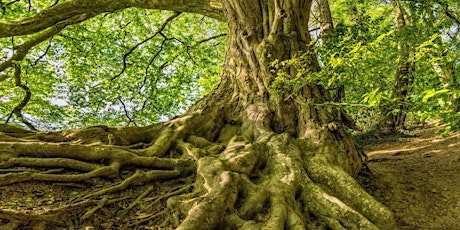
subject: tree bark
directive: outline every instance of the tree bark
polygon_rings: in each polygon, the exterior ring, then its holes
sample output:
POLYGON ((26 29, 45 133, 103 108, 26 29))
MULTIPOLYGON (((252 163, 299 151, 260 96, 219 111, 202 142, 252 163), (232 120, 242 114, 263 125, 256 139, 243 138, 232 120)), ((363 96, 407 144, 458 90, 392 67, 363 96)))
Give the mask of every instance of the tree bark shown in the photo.
POLYGON ((328 0, 319 0, 317 1, 320 11, 320 28, 322 33, 323 41, 324 43, 328 43, 327 38, 328 37, 330 36, 330 32, 334 29, 333 21, 331 12, 329 2, 328 0))
MULTIPOLYGON (((184 114, 168 122, 142 128, 98 126, 80 130, 55 133, 24 132, 8 127, 1 127, 8 134, 0 137, 0 148, 6 155, 2 168, 10 168, 14 166, 41 167, 59 167, 81 171, 79 174, 13 173, 0 177, 0 185, 6 186, 27 181, 59 181, 77 183, 97 178, 113 179, 121 177, 119 183, 91 192, 76 200, 81 203, 72 203, 73 209, 77 205, 95 207, 86 211, 80 220, 86 224, 98 209, 110 203, 108 194, 120 193, 130 186, 139 186, 150 183, 186 178, 184 187, 167 193, 158 203, 152 202, 150 209, 159 208, 149 223, 150 226, 181 229, 396 229, 392 213, 363 190, 353 178, 365 163, 366 157, 344 130, 337 111, 329 111, 306 102, 312 100, 317 104, 332 100, 328 91, 314 82, 308 83, 294 96, 287 100, 272 95, 270 89, 277 70, 269 68, 273 60, 286 60, 298 53, 307 51, 311 39, 308 28, 311 0, 223 0, 220 5, 228 23, 228 36, 227 51, 220 81, 212 92, 194 105, 184 114), (131 173, 121 173, 134 167, 138 169, 131 173)), ((0 215, 11 224, 21 224, 54 226, 63 213, 71 212, 70 209, 45 213, 48 217, 40 219, 25 215, 0 215)), ((311 71, 320 70, 314 55, 307 60, 311 71)), ((294 77, 298 71, 293 67, 287 70, 294 77)))
POLYGON ((394 86, 391 97, 394 101, 390 102, 390 104, 385 107, 383 111, 383 118, 380 124, 383 133, 392 133, 404 130, 405 128, 405 122, 409 106, 409 102, 412 91, 412 85, 414 81, 414 75, 412 74, 414 69, 414 64, 411 58, 414 54, 413 49, 405 37, 406 25, 407 27, 406 17, 403 9, 397 0, 390 0, 396 17, 396 27, 400 38, 401 44, 400 57, 401 61, 397 67, 394 86))

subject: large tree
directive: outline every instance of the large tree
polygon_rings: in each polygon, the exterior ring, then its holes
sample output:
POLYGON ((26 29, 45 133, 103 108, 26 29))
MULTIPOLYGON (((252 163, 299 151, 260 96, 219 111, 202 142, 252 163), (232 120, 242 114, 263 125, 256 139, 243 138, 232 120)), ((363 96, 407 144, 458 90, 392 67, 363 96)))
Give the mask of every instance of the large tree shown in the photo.
MULTIPOLYGON (((118 127, 96 126, 78 130, 47 133, 23 130, 5 125, 1 126, 0 144, 1 166, 12 171, 0 176, 0 185, 7 186, 30 181, 65 182, 80 183, 84 186, 98 178, 115 182, 71 200, 66 200, 62 207, 39 213, 21 213, 16 211, 0 210, 0 216, 7 227, 13 228, 25 224, 44 229, 66 227, 66 220, 86 209, 81 219, 82 223, 91 222, 89 217, 102 207, 123 201, 113 195, 129 188, 154 183, 162 184, 182 178, 183 187, 168 192, 151 204, 155 209, 148 223, 157 227, 187 229, 395 229, 392 213, 364 191, 354 179, 365 163, 366 157, 343 129, 338 111, 319 105, 333 100, 328 91, 315 82, 308 82, 282 95, 273 95, 270 88, 278 70, 295 77, 300 72, 305 73, 318 71, 320 67, 309 45, 311 41, 308 25, 312 1, 302 0, 190 0, 186 1, 176 0, 72 0, 59 3, 28 18, 0 22, 0 37, 30 36, 1 67, 1 71, 12 69, 10 78, 15 80, 17 86, 27 91, 28 87, 21 81, 21 67, 18 63, 33 46, 50 38, 68 26, 80 23, 105 12, 113 12, 133 7, 199 14, 226 22, 228 26, 228 39, 222 72, 215 88, 183 114, 169 121, 145 127, 118 127), (290 59, 301 51, 312 54, 304 60, 310 70, 298 71, 295 67, 273 68, 269 63, 290 59), (20 171, 28 166, 35 170, 20 171)), ((15 108, 14 114, 21 118, 21 104, 15 108)), ((128 213, 121 211, 116 216, 128 213)))

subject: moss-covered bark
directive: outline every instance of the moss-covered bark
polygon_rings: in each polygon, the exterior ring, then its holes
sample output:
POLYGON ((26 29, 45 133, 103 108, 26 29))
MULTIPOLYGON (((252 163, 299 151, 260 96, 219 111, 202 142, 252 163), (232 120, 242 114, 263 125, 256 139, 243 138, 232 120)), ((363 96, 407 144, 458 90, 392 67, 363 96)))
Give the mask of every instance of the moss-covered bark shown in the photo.
MULTIPOLYGON (((47 228, 65 228, 67 222, 60 222, 58 217, 78 212, 82 223, 90 222, 92 215, 104 207, 120 201, 122 191, 131 187, 188 177, 183 189, 170 191, 158 200, 164 207, 154 211, 158 216, 145 224, 166 228, 173 227, 179 229, 311 229, 393 229, 392 214, 364 191, 350 175, 355 166, 346 165, 350 155, 343 147, 353 143, 335 138, 329 129, 323 128, 313 137, 296 138, 287 133, 278 133, 270 131, 252 136, 244 133, 254 133, 255 126, 244 128, 240 125, 217 120, 211 121, 222 131, 205 139, 196 127, 204 122, 195 123, 201 115, 195 115, 185 119, 180 119, 156 126, 139 128, 139 137, 144 148, 108 145, 100 140, 102 128, 96 127, 70 132, 52 133, 60 139, 68 138, 66 142, 46 143, 40 140, 46 133, 25 133, 33 136, 13 137, 17 132, 4 132, 0 144, 2 160, 0 168, 11 172, 0 175, 0 184, 4 186, 29 181, 41 181, 57 183, 87 183, 95 178, 113 182, 75 198, 62 208, 39 214, 11 213, 0 215, 11 225, 25 224, 47 228), (150 149, 161 149, 162 131, 173 137, 166 152, 160 157, 151 155, 150 149), (157 132, 148 142, 145 138, 144 132, 157 132), (170 130, 164 127, 177 127, 170 130)), ((125 133, 123 129, 104 127, 106 133, 125 133)), ((134 211, 119 209, 117 216, 135 215, 134 211)), ((131 200, 133 207, 141 201, 126 197, 131 200)))

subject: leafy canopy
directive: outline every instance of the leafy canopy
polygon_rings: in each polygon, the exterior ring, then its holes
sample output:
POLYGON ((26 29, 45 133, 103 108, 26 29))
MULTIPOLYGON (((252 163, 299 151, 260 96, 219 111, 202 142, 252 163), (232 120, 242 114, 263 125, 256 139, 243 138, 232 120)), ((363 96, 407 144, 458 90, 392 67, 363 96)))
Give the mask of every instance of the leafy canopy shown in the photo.
MULTIPOLYGON (((50 130, 99 124, 120 125, 146 125, 170 118, 181 112, 212 88, 217 79, 224 54, 225 34, 225 27, 222 23, 212 19, 197 15, 138 9, 133 8, 117 12, 100 15, 90 20, 68 27, 56 35, 32 48, 23 60, 17 63, 22 69, 22 80, 31 90, 32 98, 23 110, 24 116, 42 130, 50 130)), ((30 16, 52 5, 56 1, 28 1, 16 1, 9 4, 2 3, 1 20, 9 20, 30 16)), ((24 90, 16 86, 13 78, 9 77, 0 82, 0 119, 5 121, 15 106, 19 104, 24 96, 24 90)), ((15 48, 32 38, 31 35, 0 40, 1 53, 0 63, 5 62, 14 54, 15 48)), ((4 70, 4 76, 12 76, 14 69, 4 70)))
MULTIPOLYGON (((16 63, 22 70, 22 80, 30 89, 32 98, 22 110, 26 118, 43 130, 58 129, 98 124, 123 125, 145 125, 170 118, 181 112, 212 88, 217 79, 224 54, 225 26, 221 22, 195 15, 137 9, 130 9, 117 12, 104 14, 87 21, 69 27, 45 41, 33 47, 22 60, 16 63)), ((406 28, 398 32, 393 6, 387 1, 336 0, 330 2, 335 27, 325 43, 319 30, 319 9, 314 5, 311 25, 315 49, 323 71, 316 73, 307 73, 304 60, 309 54, 299 54, 296 58, 280 63, 272 63, 272 67, 281 69, 294 65, 300 70, 296 75, 280 72, 273 84, 273 90, 279 96, 289 97, 303 84, 312 80, 319 82, 334 94, 343 86, 347 92, 341 102, 329 105, 343 107, 363 126, 370 127, 388 106, 395 108, 392 112, 397 114, 399 102, 408 105, 409 114, 423 121, 440 118, 447 123, 446 130, 458 127, 460 119, 460 18, 459 3, 453 0, 423 1, 397 1, 406 16, 406 28), (402 100, 393 95, 397 67, 401 62, 405 45, 413 52, 407 61, 415 63, 410 98, 402 100)), ((25 98, 25 90, 15 84, 13 67, 0 72, 0 120, 7 120, 12 111, 25 98)), ((1 20, 9 20, 28 17, 56 3, 50 0, 40 1, 13 1, 1 4, 1 20)), ((34 35, 0 39, 0 63, 5 62, 15 54, 17 47, 32 39, 34 35)))

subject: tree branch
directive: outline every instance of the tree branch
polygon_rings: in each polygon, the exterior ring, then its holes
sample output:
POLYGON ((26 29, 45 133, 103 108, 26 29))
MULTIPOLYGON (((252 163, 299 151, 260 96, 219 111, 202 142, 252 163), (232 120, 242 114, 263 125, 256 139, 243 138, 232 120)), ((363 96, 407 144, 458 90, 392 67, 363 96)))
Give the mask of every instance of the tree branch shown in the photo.
POLYGON ((15 64, 15 70, 14 74, 15 82, 15 86, 22 88, 25 92, 25 95, 23 99, 17 106, 13 108, 13 110, 8 117, 5 123, 5 124, 9 124, 8 123, 11 118, 13 114, 23 123, 30 129, 35 131, 36 129, 31 123, 26 120, 22 114, 22 110, 27 104, 30 100, 32 94, 28 86, 22 83, 21 78, 21 71, 20 66, 15 64))
POLYGON ((460 25, 460 21, 458 17, 457 17, 453 11, 449 10, 449 6, 446 4, 445 8, 445 12, 447 17, 453 20, 458 24, 456 25, 460 25))
POLYGON ((150 9, 156 9, 173 11, 180 12, 185 12, 198 14, 213 18, 218 20, 225 21, 226 17, 225 16, 224 9, 219 0, 137 0, 137 7, 141 8, 150 9))
POLYGON ((57 24, 76 17, 82 18, 82 20, 73 21, 72 24, 76 24, 91 18, 105 12, 110 12, 134 6, 129 0, 114 1, 106 0, 74 0, 62 3, 61 3, 42 11, 39 13, 31 17, 19 20, 5 21, 0 19, 0 38, 7 37, 18 36, 36 33, 51 27, 57 24))
POLYGON ((220 3, 215 0, 116 0, 73 0, 57 4, 31 17, 18 20, 5 21, 0 19, 0 38, 32 34, 46 29, 56 24, 67 20, 76 16, 84 18, 82 20, 73 24, 75 24, 93 17, 105 12, 113 12, 124 9, 134 7, 149 9, 171 10, 170 11, 195 13, 214 18, 220 20, 224 20, 224 12, 220 3))
MULTIPOLYGON (((0 64, 0 73, 8 68, 13 67, 15 61, 22 61, 25 57, 29 51, 31 49, 35 46, 48 39, 52 37, 58 33, 67 26, 73 24, 80 22, 86 18, 78 17, 73 17, 54 25, 38 35, 15 48, 16 52, 13 56, 4 62, 0 64)), ((0 31, 2 31, 1 28, 1 20, 0 23, 0 31)), ((0 36, 1 34, 3 32, 0 32, 0 36)))
POLYGON ((118 98, 118 99, 121 104, 122 104, 123 108, 123 109, 125 113, 126 118, 136 126, 138 126, 134 119, 130 116, 125 103, 123 101, 121 97, 118 98))
POLYGON ((165 21, 155 33, 149 37, 140 42, 134 46, 128 51, 123 55, 123 67, 121 71, 116 75, 110 79, 112 81, 119 77, 122 73, 123 74, 127 67, 127 57, 136 49, 143 44, 148 41, 154 38, 163 31, 168 24, 170 22, 176 18, 182 13, 178 12, 175 12, 175 13, 166 19, 165 21))

